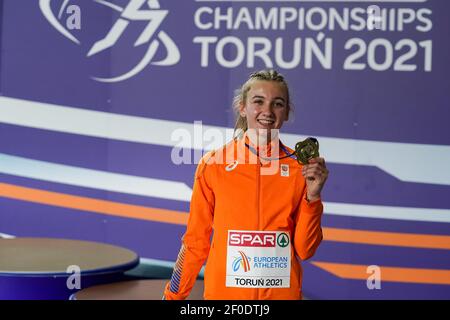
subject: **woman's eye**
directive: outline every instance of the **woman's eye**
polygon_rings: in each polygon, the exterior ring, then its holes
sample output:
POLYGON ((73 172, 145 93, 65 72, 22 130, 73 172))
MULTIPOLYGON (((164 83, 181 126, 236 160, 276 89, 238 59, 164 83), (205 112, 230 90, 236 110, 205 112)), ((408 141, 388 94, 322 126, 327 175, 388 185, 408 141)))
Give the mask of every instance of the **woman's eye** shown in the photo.
POLYGON ((254 100, 254 103, 260 105, 264 102, 261 100, 254 100))
POLYGON ((284 103, 280 102, 276 102, 275 105, 275 106, 280 107, 280 108, 285 106, 284 103))

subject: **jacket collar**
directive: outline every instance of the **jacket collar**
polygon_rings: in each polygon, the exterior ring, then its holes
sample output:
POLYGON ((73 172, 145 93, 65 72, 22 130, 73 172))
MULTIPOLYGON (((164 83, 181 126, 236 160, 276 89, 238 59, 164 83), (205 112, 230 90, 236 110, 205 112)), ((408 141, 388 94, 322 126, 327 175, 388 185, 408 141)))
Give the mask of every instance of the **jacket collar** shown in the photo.
POLYGON ((241 138, 236 140, 235 145, 235 149, 236 159, 241 163, 245 163, 254 164, 258 163, 265 164, 271 161, 276 160, 287 155, 281 146, 282 144, 278 136, 273 139, 269 142, 264 144, 260 144, 253 138, 250 137, 247 131, 241 138))

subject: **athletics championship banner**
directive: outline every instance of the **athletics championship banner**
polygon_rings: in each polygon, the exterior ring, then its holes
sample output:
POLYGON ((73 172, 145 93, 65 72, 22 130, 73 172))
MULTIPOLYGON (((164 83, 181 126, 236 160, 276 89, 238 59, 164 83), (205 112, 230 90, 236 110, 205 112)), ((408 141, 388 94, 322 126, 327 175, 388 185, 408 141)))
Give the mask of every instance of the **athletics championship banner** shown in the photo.
POLYGON ((336 1, 171 0, 5 0, 0 3, 0 231, 3 236, 56 237, 97 241, 120 245, 136 251, 146 261, 169 267, 173 266, 187 222, 195 168, 202 154, 229 141, 235 120, 231 107, 234 92, 254 70, 277 68, 289 81, 294 114, 282 130, 282 141, 291 148, 309 135, 317 138, 331 174, 324 189, 323 241, 314 258, 303 262, 305 296, 314 299, 450 299, 450 82, 449 2, 444 0, 336 1))

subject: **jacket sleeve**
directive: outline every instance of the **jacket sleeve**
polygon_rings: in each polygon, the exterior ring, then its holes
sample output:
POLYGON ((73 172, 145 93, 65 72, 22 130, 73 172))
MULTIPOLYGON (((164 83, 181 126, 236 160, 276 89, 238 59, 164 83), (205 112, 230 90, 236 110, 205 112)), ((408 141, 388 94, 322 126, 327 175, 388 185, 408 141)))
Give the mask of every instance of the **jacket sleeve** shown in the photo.
POLYGON ((295 225, 294 240, 293 239, 294 246, 297 256, 304 260, 308 259, 314 255, 323 238, 321 226, 321 221, 323 210, 323 205, 320 199, 310 202, 306 201, 306 191, 303 193, 295 221, 295 225))
POLYGON ((190 206, 190 212, 186 231, 182 239, 182 243, 172 275, 171 280, 166 284, 163 299, 172 300, 179 300, 187 298, 195 282, 199 272, 205 261, 209 253, 213 219, 214 205, 214 194, 212 190, 207 177, 208 166, 204 157, 197 167, 194 183, 190 206))

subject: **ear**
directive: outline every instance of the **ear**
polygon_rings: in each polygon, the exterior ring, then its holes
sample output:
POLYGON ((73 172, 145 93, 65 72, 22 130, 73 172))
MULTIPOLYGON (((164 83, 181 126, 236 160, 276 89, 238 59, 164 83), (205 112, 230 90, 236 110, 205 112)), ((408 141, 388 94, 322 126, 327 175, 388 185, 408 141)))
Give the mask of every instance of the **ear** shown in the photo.
POLYGON ((239 113, 241 117, 246 117, 246 114, 245 105, 242 101, 239 105, 239 113))

